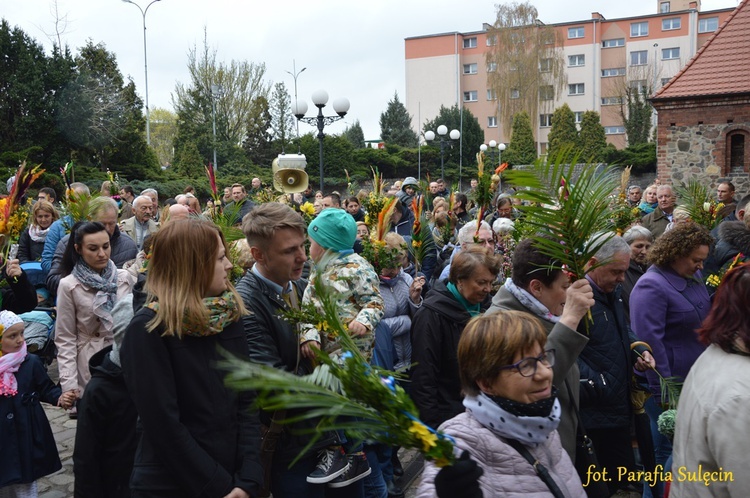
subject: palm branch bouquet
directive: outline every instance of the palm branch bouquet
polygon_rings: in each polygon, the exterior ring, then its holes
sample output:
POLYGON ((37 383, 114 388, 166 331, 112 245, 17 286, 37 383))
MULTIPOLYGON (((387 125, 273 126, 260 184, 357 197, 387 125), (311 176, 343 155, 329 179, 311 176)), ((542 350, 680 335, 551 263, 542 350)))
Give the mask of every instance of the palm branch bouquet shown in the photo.
POLYGON ((717 202, 709 192, 707 187, 692 177, 687 184, 680 184, 675 186, 675 192, 678 198, 680 206, 687 211, 691 221, 701 225, 710 231, 718 225, 722 220, 721 214, 725 206, 723 203, 717 202))
MULTIPOLYGON (((675 432, 677 408, 683 384, 681 378, 672 376, 670 377, 663 377, 656 368, 650 368, 658 376, 660 384, 661 407, 664 411, 659 416, 657 421, 658 432, 672 440, 675 432)), ((631 345, 631 349, 638 345, 647 344, 642 342, 636 342, 631 345)), ((637 350, 633 349, 638 356, 642 358, 642 356, 637 350)))
POLYGON ((748 261, 748 257, 744 254, 740 252, 730 261, 726 263, 715 273, 713 273, 706 278, 705 283, 710 295, 711 294, 715 293, 726 275, 728 273, 737 266, 743 264, 748 261))
POLYGON ((386 250, 384 239, 390 228, 391 218, 395 207, 395 203, 400 201, 394 197, 386 199, 381 211, 378 213, 373 213, 373 217, 377 216, 377 223, 374 230, 371 232, 370 237, 362 240, 363 250, 362 255, 373 267, 379 276, 383 269, 400 267, 401 265, 397 258, 399 251, 396 249, 386 250))
POLYGON ((439 466, 450 465, 454 459, 452 438, 434 430, 419 420, 417 410, 412 400, 395 381, 398 374, 368 364, 350 337, 338 316, 336 300, 327 284, 318 278, 314 285, 324 311, 304 308, 291 316, 292 321, 318 324, 319 329, 338 335, 344 354, 336 361, 320 350, 316 351, 318 365, 311 375, 301 377, 285 371, 235 358, 224 361, 223 365, 229 372, 227 384, 240 391, 257 391, 257 407, 270 412, 278 410, 297 410, 299 414, 281 422, 288 424, 310 419, 318 421, 316 427, 310 430, 313 438, 297 458, 306 453, 323 433, 335 430, 344 430, 355 439, 377 441, 386 444, 416 449, 428 460, 432 460, 439 466))
POLYGON ((632 208, 628 203, 627 196, 628 187, 632 166, 629 166, 623 169, 620 179, 620 186, 618 194, 613 198, 611 206, 612 214, 616 233, 620 236, 632 226, 640 217, 640 210, 637 206, 632 208))
POLYGON ((208 179, 212 197, 214 201, 214 210, 212 214, 212 220, 216 226, 220 228, 228 244, 232 243, 243 238, 244 234, 239 228, 235 226, 236 221, 239 217, 239 213, 242 205, 234 204, 229 208, 220 209, 221 201, 218 189, 213 165, 209 162, 208 166, 203 166, 208 179))
POLYGON ((576 165, 578 157, 568 149, 551 158, 540 158, 528 169, 516 169, 506 172, 506 179, 517 188, 516 197, 526 201, 520 208, 524 215, 524 223, 535 229, 529 236, 541 252, 557 262, 555 268, 563 270, 574 280, 580 279, 595 266, 590 266, 590 260, 611 237, 615 236, 609 197, 617 188, 620 180, 613 167, 601 168, 594 164, 576 165))
POLYGON ((411 208, 414 216, 414 221, 411 231, 411 240, 409 246, 409 250, 415 265, 415 272, 419 272, 426 258, 430 251, 434 251, 434 240, 431 235, 431 232, 424 207, 424 197, 421 195, 416 195, 412 200, 412 204, 411 208))
POLYGON ((387 199, 385 194, 386 190, 386 183, 382 175, 377 168, 371 168, 373 176, 373 189, 362 202, 362 206, 366 213, 365 222, 370 232, 374 231, 378 222, 378 216, 382 211, 387 199))
POLYGON ((0 233, 3 237, 3 243, 5 244, 3 261, 7 261, 11 245, 16 243, 27 224, 29 216, 29 204, 23 201, 29 188, 44 172, 39 165, 30 169, 26 165, 25 160, 17 170, 13 183, 8 196, 0 200, 0 233))
POLYGON ((485 214, 492 204, 496 189, 499 182, 493 182, 492 176, 484 171, 484 163, 485 155, 482 151, 476 154, 478 169, 478 184, 472 196, 472 200, 477 207, 477 219, 480 223, 478 225, 478 229, 485 214))

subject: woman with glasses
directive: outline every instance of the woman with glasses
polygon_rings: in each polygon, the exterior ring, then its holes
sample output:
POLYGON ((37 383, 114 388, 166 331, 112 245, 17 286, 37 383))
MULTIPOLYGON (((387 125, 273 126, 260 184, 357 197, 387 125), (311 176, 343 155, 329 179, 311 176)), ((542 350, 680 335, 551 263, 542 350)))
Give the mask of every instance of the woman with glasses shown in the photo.
POLYGON ((437 497, 547 496, 586 497, 581 482, 568 454, 563 448, 556 429, 561 420, 561 408, 553 382, 553 367, 555 363, 555 350, 548 347, 545 329, 539 321, 527 313, 516 311, 504 311, 473 319, 465 328, 458 345, 458 366, 466 411, 443 423, 439 429, 454 438, 456 447, 462 454, 454 465, 440 469, 431 462, 427 462, 417 494, 418 498, 437 497))

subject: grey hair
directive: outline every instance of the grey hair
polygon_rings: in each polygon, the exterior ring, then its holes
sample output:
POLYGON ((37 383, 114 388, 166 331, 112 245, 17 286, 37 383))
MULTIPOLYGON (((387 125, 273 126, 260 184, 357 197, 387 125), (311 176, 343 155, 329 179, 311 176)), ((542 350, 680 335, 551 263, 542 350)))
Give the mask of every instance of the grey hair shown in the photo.
MULTIPOLYGON (((477 220, 473 220, 466 223, 459 231, 457 238, 459 245, 463 245, 469 243, 473 243, 474 239, 473 238, 478 231, 477 226, 477 220)), ((488 223, 482 220, 479 230, 483 229, 488 231, 493 234, 492 229, 488 223)))
POLYGON ((136 207, 142 203, 147 201, 150 203, 152 202, 151 198, 145 195, 142 194, 140 195, 134 199, 133 203, 133 207, 136 207))
POLYGON ((117 202, 113 199, 109 197, 105 196, 102 196, 92 199, 89 205, 89 213, 93 219, 97 219, 101 215, 107 212, 112 212, 118 213, 119 209, 117 202))
POLYGON ((156 189, 150 188, 146 188, 148 189, 144 189, 141 193, 141 195, 146 195, 153 194, 158 196, 158 193, 156 189))
POLYGON ((631 251, 629 244, 624 239, 610 232, 608 233, 599 233, 592 236, 591 241, 596 242, 600 239, 607 237, 610 237, 596 252, 595 257, 599 262, 605 264, 613 260, 615 254, 619 254, 624 253, 629 255, 631 251))
POLYGON ((637 240, 646 240, 653 243, 654 239, 653 235, 650 230, 640 225, 635 225, 628 230, 624 233, 623 238, 627 244, 631 244, 637 240))

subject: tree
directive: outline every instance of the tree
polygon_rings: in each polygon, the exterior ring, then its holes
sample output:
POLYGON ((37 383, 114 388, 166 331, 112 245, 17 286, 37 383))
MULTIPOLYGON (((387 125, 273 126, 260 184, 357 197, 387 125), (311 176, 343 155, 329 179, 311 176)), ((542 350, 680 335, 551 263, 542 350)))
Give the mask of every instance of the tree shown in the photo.
POLYGON ((604 151, 607 145, 605 132, 604 128, 601 124, 599 114, 595 111, 585 111, 582 116, 581 127, 579 135, 579 142, 581 159, 588 162, 599 162, 603 161, 604 155, 604 151))
POLYGON ((423 130, 430 130, 436 133, 436 138, 432 145, 439 148, 440 142, 437 132, 438 125, 445 125, 449 130, 456 129, 461 133, 460 142, 455 142, 446 150, 445 157, 446 164, 451 163, 458 166, 460 156, 463 168, 476 165, 476 154, 484 140, 484 133, 477 119, 470 110, 464 107, 460 109, 457 105, 448 108, 441 106, 437 117, 425 123, 423 130))
POLYGON ((399 101, 398 94, 394 92, 394 98, 388 104, 386 111, 382 113, 380 117, 381 139, 386 143, 400 145, 404 147, 413 147, 417 145, 417 136, 412 128, 411 123, 412 118, 408 113, 404 105, 399 101))
POLYGON ((548 155, 552 157, 565 150, 577 147, 579 142, 578 131, 575 122, 575 116, 567 103, 556 109, 552 115, 551 121, 551 129, 548 136, 548 155))
POLYGON ((271 127, 272 119, 268 101, 263 97, 258 97, 254 103, 253 112, 249 113, 249 119, 246 125, 247 131, 246 137, 243 142, 242 146, 248 158, 255 164, 269 166, 276 155, 272 143, 271 127))
POLYGON ((158 107, 151 110, 150 114, 151 140, 151 146, 154 150, 157 156, 160 165, 164 166, 173 164, 174 158, 174 145, 177 134, 177 115, 172 111, 158 107))
POLYGON ((539 22, 537 9, 528 2, 520 3, 497 4, 497 19, 487 33, 487 41, 492 44, 486 55, 486 61, 488 69, 488 85, 498 101, 503 103, 498 106, 498 114, 503 125, 507 127, 518 113, 524 111, 530 116, 532 128, 536 130, 538 114, 551 109, 555 95, 559 93, 566 83, 566 77, 562 47, 563 42, 555 28, 539 22))
POLYGON ((295 118, 291 111, 291 98, 283 82, 279 82, 274 85, 273 93, 271 97, 269 110, 271 118, 270 124, 272 140, 281 141, 281 149, 284 150, 287 143, 294 135, 293 131, 295 128, 295 118))
POLYGON ((351 142, 355 149, 360 149, 365 147, 365 142, 364 133, 359 120, 357 119, 353 125, 347 127, 342 134, 345 137, 351 142))
POLYGON ((201 176, 203 174, 205 163, 195 143, 185 143, 175 156, 174 160, 173 171, 186 178, 193 178, 201 176))
POLYGON ((513 120, 511 141, 503 155, 503 159, 511 165, 525 165, 533 163, 537 157, 537 151, 531 126, 531 122, 529 116, 526 112, 520 112, 514 116, 513 120))
POLYGON ((651 92, 650 87, 646 85, 641 87, 635 86, 630 86, 625 89, 625 97, 624 102, 621 106, 621 114, 623 118, 628 144, 630 146, 648 143, 652 124, 651 119, 653 109, 651 105, 648 101, 648 97, 651 92))

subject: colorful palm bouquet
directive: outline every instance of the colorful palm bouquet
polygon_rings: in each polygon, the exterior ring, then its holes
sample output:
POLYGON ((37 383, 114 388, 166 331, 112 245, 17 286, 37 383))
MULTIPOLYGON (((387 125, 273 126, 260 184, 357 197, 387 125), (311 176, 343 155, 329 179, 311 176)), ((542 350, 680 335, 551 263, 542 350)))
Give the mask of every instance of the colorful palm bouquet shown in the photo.
POLYGON ((439 466, 449 465, 454 461, 453 439, 434 430, 419 420, 417 410, 412 400, 396 382, 398 374, 368 364, 338 318, 337 305, 326 283, 319 279, 314 284, 324 310, 304 309, 291 317, 294 322, 316 323, 320 330, 338 336, 344 351, 340 361, 332 359, 323 351, 316 351, 318 365, 312 374, 300 377, 285 371, 235 358, 226 360, 223 365, 229 372, 227 384, 240 391, 257 391, 257 407, 270 412, 280 410, 297 410, 299 415, 286 419, 282 423, 289 424, 303 420, 317 420, 315 428, 310 430, 311 440, 298 459, 327 431, 344 430, 355 439, 373 441, 415 449, 439 466))
POLYGON ((386 183, 382 175, 377 168, 371 168, 373 176, 373 189, 362 202, 362 206, 366 213, 365 222, 371 232, 375 229, 378 222, 378 214, 382 212, 387 200, 386 194, 386 183))
POLYGON ((623 169, 620 180, 620 188, 618 194, 614 196, 610 207, 612 214, 613 221, 617 235, 623 235, 634 223, 640 219, 640 210, 637 206, 635 207, 630 206, 627 199, 627 194, 632 165, 623 169))
POLYGON ((24 201, 27 192, 29 188, 44 172, 39 165, 29 169, 24 161, 18 169, 7 197, 0 199, 0 233, 3 237, 3 243, 5 244, 4 255, 4 261, 7 261, 9 251, 11 245, 17 242, 22 232, 26 226, 29 216, 29 207, 24 201))
POLYGON ((411 242, 409 245, 410 253, 415 265, 415 272, 419 272, 423 265, 425 259, 434 249, 434 240, 431 234, 424 207, 425 200, 422 195, 417 195, 412 200, 412 204, 411 208, 414 216, 414 220, 411 231, 411 242))
POLYGON ((722 221, 725 204, 716 201, 706 186, 695 179, 690 179, 687 184, 680 184, 675 187, 675 192, 678 198, 680 206, 686 210, 691 221, 701 225, 710 231, 714 228, 722 221))

